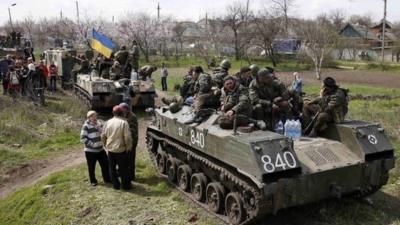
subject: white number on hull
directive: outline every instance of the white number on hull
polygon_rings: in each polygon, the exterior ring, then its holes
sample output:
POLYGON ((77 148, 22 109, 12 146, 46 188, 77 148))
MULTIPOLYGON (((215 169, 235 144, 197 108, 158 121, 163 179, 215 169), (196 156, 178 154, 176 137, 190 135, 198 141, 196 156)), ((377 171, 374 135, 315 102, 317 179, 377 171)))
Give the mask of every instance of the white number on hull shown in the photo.
POLYGON ((190 141, 192 145, 195 145, 201 148, 204 148, 205 143, 204 134, 200 132, 194 131, 196 130, 191 130, 191 136, 190 141))
POLYGON ((297 166, 296 161, 294 155, 290 152, 287 151, 282 154, 280 153, 277 154, 274 161, 269 155, 264 155, 261 157, 261 161, 263 164, 264 170, 268 173, 272 173, 276 170, 280 168, 282 168, 279 170, 286 170, 288 166, 288 168, 294 168, 297 166))

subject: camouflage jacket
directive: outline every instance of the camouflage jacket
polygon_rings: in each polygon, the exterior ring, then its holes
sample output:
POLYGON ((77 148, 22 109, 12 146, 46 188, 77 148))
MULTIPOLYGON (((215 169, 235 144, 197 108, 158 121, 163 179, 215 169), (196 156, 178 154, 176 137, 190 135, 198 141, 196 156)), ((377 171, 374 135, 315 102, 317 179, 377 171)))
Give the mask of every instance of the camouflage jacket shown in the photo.
POLYGON ((195 92, 194 87, 196 82, 193 80, 191 75, 187 75, 182 79, 184 80, 182 86, 180 88, 180 95, 185 99, 190 96, 194 96, 195 92))
POLYGON ((126 117, 126 119, 129 125, 129 128, 131 133, 132 141, 132 147, 135 149, 138 143, 138 121, 136 116, 133 112, 129 112, 129 113, 126 117))
POLYGON ((251 76, 249 79, 247 79, 243 77, 242 77, 240 73, 236 73, 234 76, 241 85, 247 88, 248 88, 250 84, 253 79, 251 76))
POLYGON ((210 75, 208 74, 202 73, 204 74, 200 74, 197 81, 196 81, 194 89, 195 91, 195 93, 202 94, 210 92, 212 87, 212 79, 210 75))
POLYGON ((260 104, 264 106, 271 106, 274 99, 278 97, 282 97, 283 100, 289 100, 289 94, 287 89, 279 82, 275 80, 269 85, 259 83, 257 80, 253 80, 250 84, 249 89, 249 95, 252 105, 260 104))
POLYGON ((116 51, 115 58, 122 66, 124 66, 127 61, 129 56, 129 52, 126 50, 119 50, 117 53, 116 51))
POLYGON ((319 104, 320 108, 321 106, 321 111, 329 113, 333 116, 335 122, 343 122, 344 118, 348 111, 348 90, 342 89, 343 88, 338 88, 327 92, 323 97, 318 98, 312 102, 319 104))
POLYGON ((223 109, 222 111, 225 112, 232 110, 237 114, 242 114, 248 116, 252 115, 251 114, 251 105, 250 100, 248 96, 248 92, 247 88, 238 83, 233 91, 226 91, 223 87, 220 99, 223 109))
POLYGON ((226 72, 226 70, 224 69, 219 70, 218 72, 214 73, 213 78, 213 86, 218 86, 216 87, 221 88, 223 87, 224 79, 225 77, 229 75, 227 70, 226 72))

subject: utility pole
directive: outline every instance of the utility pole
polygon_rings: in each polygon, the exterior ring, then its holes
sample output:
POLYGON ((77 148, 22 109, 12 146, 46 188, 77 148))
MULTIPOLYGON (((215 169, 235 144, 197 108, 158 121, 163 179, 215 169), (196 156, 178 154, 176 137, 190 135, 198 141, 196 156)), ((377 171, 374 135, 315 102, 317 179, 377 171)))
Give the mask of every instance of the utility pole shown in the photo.
POLYGON ((17 4, 15 3, 14 3, 8 7, 9 18, 11 29, 12 27, 12 31, 14 31, 13 23, 12 22, 11 11, 11 7, 15 6, 17 4))
POLYGON ((384 15, 382 25, 383 23, 382 28, 381 40, 382 42, 382 64, 384 63, 385 49, 385 35, 386 23, 387 7, 387 0, 384 0, 384 15))
POLYGON ((160 19, 160 12, 161 8, 160 7, 160 3, 158 3, 157 10, 157 18, 160 19))
POLYGON ((78 1, 76 1, 76 5, 77 17, 77 24, 79 28, 80 25, 79 12, 79 8, 78 1))
POLYGON ((246 9, 246 16, 245 20, 247 21, 248 17, 249 5, 249 1, 251 0, 247 0, 246 9))

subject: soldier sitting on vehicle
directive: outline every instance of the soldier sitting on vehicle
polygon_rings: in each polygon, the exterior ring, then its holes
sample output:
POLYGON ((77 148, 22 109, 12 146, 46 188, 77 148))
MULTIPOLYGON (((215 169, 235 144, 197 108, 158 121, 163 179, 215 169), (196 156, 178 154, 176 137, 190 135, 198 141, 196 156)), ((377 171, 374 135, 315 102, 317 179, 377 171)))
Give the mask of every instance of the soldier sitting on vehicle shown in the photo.
POLYGON ((238 127, 239 126, 248 124, 248 119, 251 115, 251 105, 250 100, 248 96, 248 91, 246 87, 242 86, 233 76, 229 76, 224 79, 224 85, 222 89, 222 92, 220 100, 221 101, 221 105, 220 109, 223 114, 219 119, 219 123, 221 128, 226 129, 232 129, 236 117, 238 127))
POLYGON ((252 80, 252 71, 249 67, 245 66, 246 67, 242 67, 239 72, 234 75, 238 82, 244 87, 248 88, 252 80))
POLYGON ((332 122, 337 123, 343 122, 348 110, 348 90, 342 89, 337 85, 335 80, 331 77, 326 77, 323 81, 323 85, 320 91, 320 97, 308 103, 305 103, 303 110, 303 115, 302 119, 303 125, 307 128, 312 125, 312 129, 308 136, 314 137, 317 136, 319 132, 327 128, 327 124, 332 122))
POLYGON ((257 74, 256 79, 251 82, 249 89, 249 95, 253 108, 254 115, 256 120, 261 120, 265 121, 269 129, 272 129, 277 121, 282 120, 290 119, 292 117, 288 100, 289 100, 289 95, 287 89, 274 79, 273 75, 266 69, 261 69, 257 74))
POLYGON ((157 69, 157 67, 149 65, 144 65, 146 66, 141 67, 138 72, 139 76, 140 79, 146 81, 144 80, 151 79, 151 77, 152 73, 156 71, 157 69))
POLYGON ((122 68, 119 62, 118 61, 114 61, 114 62, 111 68, 110 69, 110 79, 115 81, 121 79, 122 72, 122 68))
POLYGON ((220 90, 223 86, 224 80, 225 77, 229 75, 228 72, 231 66, 231 63, 227 60, 223 60, 220 64, 219 69, 218 67, 216 71, 214 71, 213 78, 213 85, 217 86, 220 90))
POLYGON ((192 105, 194 101, 195 89, 195 85, 198 79, 199 74, 194 72, 194 68, 191 67, 188 71, 188 74, 184 76, 183 81, 183 83, 179 90, 180 90, 180 97, 164 98, 161 99, 164 104, 169 105, 173 103, 183 104, 184 103, 188 105, 192 105))
POLYGON ((187 124, 194 123, 200 123, 206 117, 211 115, 203 110, 215 107, 216 102, 215 98, 216 98, 212 90, 212 79, 210 75, 205 73, 204 72, 201 66, 196 66, 194 69, 194 76, 198 76, 198 79, 196 83, 194 88, 195 92, 194 103, 194 110, 196 114, 192 119, 186 122, 187 124))

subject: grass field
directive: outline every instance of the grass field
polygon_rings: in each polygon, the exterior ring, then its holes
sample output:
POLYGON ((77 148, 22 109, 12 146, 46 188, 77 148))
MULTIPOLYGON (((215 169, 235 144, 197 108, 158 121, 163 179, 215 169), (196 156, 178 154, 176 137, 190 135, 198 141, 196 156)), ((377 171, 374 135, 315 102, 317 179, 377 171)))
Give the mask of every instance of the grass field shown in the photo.
MULTIPOLYGON (((186 224, 191 217, 195 215, 200 219, 194 224, 203 225, 214 225, 219 224, 216 220, 211 218, 203 211, 197 207, 193 207, 190 202, 185 201, 178 192, 170 188, 166 182, 155 176, 155 172, 147 160, 139 159, 137 163, 137 176, 138 184, 134 185, 134 189, 128 192, 115 190, 110 186, 100 185, 96 187, 90 186, 87 178, 86 165, 54 174, 31 187, 25 188, 0 202, 0 224, 80 224, 97 224, 101 225, 118 224, 186 224)), ((97 172, 97 178, 102 177, 97 172)))
POLYGON ((54 95, 47 98, 47 105, 44 107, 37 106, 28 101, 19 100, 14 103, 11 98, 7 96, 0 96, 0 182, 6 172, 23 164, 32 160, 49 158, 75 149, 79 146, 79 130, 86 111, 84 107, 72 97, 68 96, 54 95))

